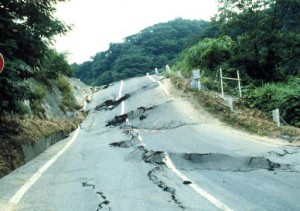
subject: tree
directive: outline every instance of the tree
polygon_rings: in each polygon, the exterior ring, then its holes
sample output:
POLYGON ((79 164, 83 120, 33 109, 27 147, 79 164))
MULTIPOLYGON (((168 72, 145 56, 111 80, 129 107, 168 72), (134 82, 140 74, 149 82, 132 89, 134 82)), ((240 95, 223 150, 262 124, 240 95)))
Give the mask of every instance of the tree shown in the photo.
POLYGON ((203 70, 207 70, 209 72, 213 72, 217 68, 218 68, 226 63, 228 63, 232 55, 233 50, 235 46, 234 41, 228 36, 224 36, 216 39, 210 38, 206 38, 202 40, 197 44, 184 51, 180 56, 180 57, 175 64, 173 68, 179 70, 183 71, 186 75, 190 75, 191 69, 199 68, 203 70))
POLYGON ((54 4, 63 0, 44 0, 40 1, 24 0, 2 0, 0 3, 0 27, 1 31, 0 36, 0 52, 3 54, 6 61, 6 66, 4 71, 0 78, 0 105, 1 113, 8 112, 16 112, 20 111, 19 107, 21 101, 26 100, 29 96, 29 88, 25 85, 24 80, 33 76, 33 74, 36 70, 41 69, 42 64, 41 63, 51 43, 53 36, 67 32, 70 28, 60 21, 56 19, 53 15, 55 11, 54 4))
POLYGON ((188 40, 191 40, 191 37, 197 36, 208 27, 208 23, 204 21, 198 21, 184 20, 179 18, 169 22, 156 24, 140 31, 139 33, 126 37, 123 43, 112 43, 107 51, 97 53, 92 59, 90 67, 88 69, 86 63, 80 65, 76 72, 76 76, 80 78, 84 82, 95 85, 101 85, 105 83, 136 76, 143 75, 157 67, 161 67, 172 61, 183 49, 187 47, 188 40), (112 74, 103 74, 108 71, 112 74))
POLYGON ((238 29, 243 32, 238 38, 238 46, 234 63, 245 69, 246 73, 255 79, 261 79, 265 81, 275 81, 282 80, 287 73, 299 74, 299 31, 300 11, 300 0, 258 0, 254 1, 236 0, 219 0, 220 6, 220 14, 218 18, 220 23, 227 26, 227 28, 233 27, 238 29), (293 46, 292 50, 286 50, 293 46))

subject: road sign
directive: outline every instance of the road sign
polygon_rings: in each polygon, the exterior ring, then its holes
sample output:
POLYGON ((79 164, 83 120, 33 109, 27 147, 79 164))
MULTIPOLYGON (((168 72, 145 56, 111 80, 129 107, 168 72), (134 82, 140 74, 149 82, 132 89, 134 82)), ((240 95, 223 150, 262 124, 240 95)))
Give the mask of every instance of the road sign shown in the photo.
POLYGON ((1 74, 3 70, 5 65, 4 59, 1 53, 0 54, 0 72, 1 74))

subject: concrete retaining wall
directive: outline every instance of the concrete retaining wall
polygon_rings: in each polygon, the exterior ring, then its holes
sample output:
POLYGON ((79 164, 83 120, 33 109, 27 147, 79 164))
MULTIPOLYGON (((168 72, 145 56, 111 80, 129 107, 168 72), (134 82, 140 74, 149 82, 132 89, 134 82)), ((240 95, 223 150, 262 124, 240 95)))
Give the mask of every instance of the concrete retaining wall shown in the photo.
POLYGON ((37 156, 43 152, 48 148, 61 140, 66 138, 68 136, 62 132, 61 132, 51 136, 42 138, 38 141, 31 143, 21 145, 23 150, 25 163, 33 159, 37 156))

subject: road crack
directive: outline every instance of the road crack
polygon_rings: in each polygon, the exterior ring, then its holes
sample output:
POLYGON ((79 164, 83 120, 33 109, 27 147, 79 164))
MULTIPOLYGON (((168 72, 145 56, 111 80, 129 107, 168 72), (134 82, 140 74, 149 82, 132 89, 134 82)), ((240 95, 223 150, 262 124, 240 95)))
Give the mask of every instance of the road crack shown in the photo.
POLYGON ((169 153, 171 159, 175 162, 178 169, 187 171, 202 170, 216 171, 233 172, 247 172, 264 169, 262 170, 273 171, 277 170, 282 171, 293 171, 292 166, 288 164, 281 164, 273 162, 267 158, 263 157, 252 157, 248 156, 240 157, 234 157, 229 155, 216 153, 198 154, 200 153, 169 153))
POLYGON ((150 170, 147 174, 148 177, 150 181, 161 189, 161 190, 170 194, 170 201, 173 201, 180 209, 185 210, 185 207, 181 201, 177 198, 176 194, 176 190, 175 188, 168 185, 159 178, 159 174, 161 176, 162 172, 164 172, 166 167, 165 160, 165 152, 161 151, 156 151, 150 150, 144 145, 140 143, 138 136, 140 135, 133 130, 124 130, 124 131, 127 135, 131 136, 131 140, 111 143, 110 146, 124 148, 130 147, 134 147, 141 152, 142 156, 141 158, 144 162, 149 164, 154 165, 154 168, 150 170))
POLYGON ((95 111, 108 110, 112 110, 116 107, 123 101, 129 98, 130 96, 130 94, 125 94, 125 95, 115 100, 116 99, 111 99, 107 100, 104 102, 95 107, 95 111))
POLYGON ((105 208, 110 211, 113 209, 110 206, 110 202, 107 198, 107 197, 103 192, 99 191, 96 190, 96 186, 94 184, 87 182, 83 182, 82 185, 82 187, 86 188, 87 187, 91 187, 93 191, 95 191, 96 194, 99 195, 102 201, 99 204, 97 210, 98 211, 105 208))
POLYGON ((151 107, 140 107, 136 109, 138 110, 132 111, 131 111, 127 113, 120 115, 115 116, 113 119, 108 121, 106 125, 106 127, 111 126, 111 127, 115 127, 123 124, 126 123, 126 120, 132 120, 136 118, 139 118, 140 121, 145 120, 147 116, 143 114, 147 111, 153 109, 153 106, 149 106, 151 107))
POLYGON ((273 151, 269 152, 270 155, 273 155, 274 154, 279 157, 283 157, 287 155, 291 155, 299 153, 299 151, 296 151, 290 152, 285 149, 284 148, 283 153, 281 153, 273 151))

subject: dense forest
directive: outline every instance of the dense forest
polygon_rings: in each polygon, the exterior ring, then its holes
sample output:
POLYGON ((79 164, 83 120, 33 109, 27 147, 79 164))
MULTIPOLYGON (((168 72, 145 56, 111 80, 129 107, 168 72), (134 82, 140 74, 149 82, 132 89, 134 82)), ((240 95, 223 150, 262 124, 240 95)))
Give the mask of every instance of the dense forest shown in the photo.
POLYGON ((110 83, 122 79, 143 75, 157 67, 159 68, 164 66, 170 62, 184 49, 193 44, 198 40, 198 36, 209 26, 208 22, 192 20, 185 20, 179 18, 166 23, 160 23, 145 29, 134 35, 126 37, 122 43, 111 43, 107 51, 97 53, 91 60, 79 65, 74 63, 73 66, 76 76, 86 83, 93 85, 101 85, 110 83))
POLYGON ((31 90, 27 83, 28 79, 35 79, 50 87, 53 82, 58 81, 60 75, 73 75, 71 67, 68 63, 65 54, 56 52, 52 47, 53 36, 66 33, 71 28, 62 22, 54 17, 55 8, 54 5, 59 1, 55 0, 32 1, 30 0, 0 0, 0 51, 4 57, 5 61, 5 68, 0 77, 0 113, 2 116, 9 113, 21 114, 25 114, 28 110, 23 102, 28 100, 34 105, 44 96, 36 90, 31 90))

